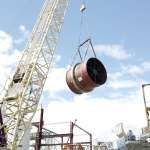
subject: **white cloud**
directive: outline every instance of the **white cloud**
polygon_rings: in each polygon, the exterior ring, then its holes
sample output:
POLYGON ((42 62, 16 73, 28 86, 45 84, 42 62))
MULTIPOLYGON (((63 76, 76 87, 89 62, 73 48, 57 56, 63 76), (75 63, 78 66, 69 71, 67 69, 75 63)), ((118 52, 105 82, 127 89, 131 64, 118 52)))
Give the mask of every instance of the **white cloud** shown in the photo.
POLYGON ((16 49, 12 51, 14 52, 11 54, 6 54, 0 53, 0 62, 1 66, 5 66, 12 65, 20 60, 21 56, 21 52, 16 49))
POLYGON ((140 79, 136 76, 139 74, 141 74, 147 71, 150 71, 150 63, 148 62, 144 62, 139 65, 125 65, 121 64, 119 69, 120 71, 121 72, 117 71, 116 73, 108 73, 108 77, 109 79, 107 85, 107 86, 115 89, 124 88, 138 87, 142 85, 142 84, 146 84, 147 83, 144 79, 140 79))
POLYGON ((22 32, 26 31, 25 26, 21 25, 19 28, 22 32))
MULTIPOLYGON (((115 99, 116 100, 101 98, 94 98, 88 94, 84 94, 79 96, 75 96, 73 101, 69 101, 65 100, 61 101, 51 101, 48 106, 44 111, 44 118, 45 124, 50 123, 62 122, 73 121, 77 118, 77 125, 78 125, 93 135, 93 139, 98 138, 100 139, 108 137, 111 133, 111 129, 115 127, 118 124, 122 122, 124 125, 125 131, 126 133, 129 129, 133 130, 133 133, 137 135, 140 128, 147 125, 146 124, 145 113, 143 102, 142 93, 141 89, 137 91, 128 95, 128 97, 124 97, 115 99)), ((69 132, 69 126, 67 127, 63 127, 62 131, 62 126, 54 125, 55 126, 49 125, 51 126, 44 126, 47 128, 58 133, 67 133, 67 129, 69 132)), ((77 134, 82 134, 84 133, 78 132, 74 132, 75 136, 77 134)), ((37 120, 37 115, 36 118, 37 120)))
POLYGON ((51 92, 63 91, 64 90, 69 90, 69 89, 66 83, 66 77, 67 67, 66 69, 64 68, 51 68, 46 81, 44 88, 44 90, 47 90, 51 92))
POLYGON ((53 57, 53 61, 51 63, 51 67, 57 67, 57 64, 56 66, 57 62, 59 62, 61 60, 61 56, 59 55, 54 55, 53 57))
POLYGON ((109 87, 116 89, 122 88, 137 87, 141 86, 143 82, 142 80, 137 80, 133 79, 135 80, 129 80, 121 79, 117 78, 119 79, 110 80, 107 85, 109 87))
POLYGON ((14 42, 18 44, 24 41, 29 38, 30 34, 29 30, 26 29, 25 26, 21 25, 19 28, 20 31, 22 35, 22 37, 14 41, 14 42))
POLYGON ((113 98, 112 99, 114 98, 123 97, 123 96, 122 92, 115 92, 117 93, 113 92, 108 94, 109 98, 113 98))
POLYGON ((144 62, 140 65, 145 68, 143 69, 146 71, 150 71, 150 63, 148 62, 144 62))
POLYGON ((113 73, 107 73, 107 76, 112 79, 118 78, 122 76, 124 74, 121 72, 117 72, 113 73))
POLYGON ((4 31, 0 31, 0 52, 8 52, 11 49, 13 48, 13 45, 12 42, 13 42, 12 37, 9 35, 6 36, 6 33, 4 31), (6 36, 6 37, 5 36, 6 36))
MULTIPOLYGON (((6 36, 6 33, 4 31, 0 31, 0 42, 3 38, 3 40, 0 44, 0 82, 1 86, 5 85, 6 89, 8 85, 10 80, 7 80, 9 76, 11 71, 10 66, 12 67, 16 66, 17 62, 20 60, 21 56, 21 52, 16 49, 13 49, 13 38, 9 35, 6 36), (8 83, 5 82, 8 81, 8 83)), ((0 101, 2 97, 3 98, 5 92, 2 92, 2 87, 0 87, 0 91, 1 95, 0 96, 0 101)), ((11 79, 12 77, 13 73, 12 75, 11 73, 11 79)))
POLYGON ((148 62, 143 62, 139 65, 125 65, 121 64, 121 69, 123 74, 128 74, 126 73, 134 75, 138 74, 142 74, 143 72, 150 71, 150 63, 148 62))
POLYGON ((142 57, 137 60, 142 61, 143 61, 143 58, 142 57))
POLYGON ((121 65, 122 73, 125 74, 129 73, 133 75, 136 74, 140 74, 144 72, 143 68, 141 66, 133 65, 125 65, 127 66, 121 65))
POLYGON ((6 33, 4 31, 0 31, 0 42, 3 38, 3 40, 0 44, 0 67, 2 68, 8 66, 8 65, 12 65, 19 61, 21 57, 21 52, 16 49, 13 50, 13 38, 9 35, 8 34, 5 38, 6 33))
POLYGON ((134 54, 130 54, 125 51, 123 47, 123 45, 96 45, 98 46, 94 46, 95 51, 100 55, 104 54, 105 55, 118 59, 125 59, 130 58, 134 56, 134 54))

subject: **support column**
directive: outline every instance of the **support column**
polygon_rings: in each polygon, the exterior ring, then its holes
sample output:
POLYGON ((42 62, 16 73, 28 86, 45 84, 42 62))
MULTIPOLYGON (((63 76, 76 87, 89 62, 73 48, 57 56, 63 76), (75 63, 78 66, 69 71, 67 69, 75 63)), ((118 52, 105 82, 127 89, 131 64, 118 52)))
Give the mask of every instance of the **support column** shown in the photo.
MULTIPOLYGON (((92 145, 92 134, 90 134, 90 145, 92 145)), ((92 146, 90 146, 90 150, 92 150, 92 146)))
POLYGON ((61 150, 63 150, 63 137, 61 137, 61 142, 62 146, 61 144, 61 150))
MULTIPOLYGON (((4 127, 0 129, 0 147, 6 147, 7 143, 6 141, 5 134, 4 127)), ((3 120, 1 110, 1 106, 0 109, 0 126, 4 125, 3 124, 3 120)))
MULTIPOLYGON (((70 137, 70 144, 73 144, 73 125, 74 127, 73 122, 70 122, 70 134, 72 134, 70 137)), ((70 146, 70 149, 72 150, 73 148, 73 146, 70 146)))
POLYGON ((43 119, 43 114, 44 110, 42 107, 41 109, 40 122, 39 123, 38 130, 37 135, 38 133, 38 139, 36 141, 36 146, 35 150, 40 150, 41 145, 42 133, 43 119))

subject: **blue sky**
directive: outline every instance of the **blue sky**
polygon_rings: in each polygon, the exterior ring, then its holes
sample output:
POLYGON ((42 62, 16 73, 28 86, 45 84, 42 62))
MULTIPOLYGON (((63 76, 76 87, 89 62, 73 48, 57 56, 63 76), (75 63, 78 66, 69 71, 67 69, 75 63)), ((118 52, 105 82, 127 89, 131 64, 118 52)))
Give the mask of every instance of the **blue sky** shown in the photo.
MULTIPOLYGON (((146 126, 146 120, 141 85, 150 82, 149 76, 150 70, 150 62, 149 58, 150 54, 150 22, 149 18, 150 10, 150 1, 134 0, 131 1, 127 0, 102 0, 84 1, 87 8, 85 12, 92 41, 94 47, 98 58, 105 65, 108 75, 108 79, 105 85, 95 89, 93 92, 81 95, 76 95, 69 90, 65 82, 65 75, 67 68, 71 63, 77 50, 80 29, 81 15, 80 9, 81 5, 81 0, 70 0, 70 1, 58 43, 56 48, 55 55, 48 77, 43 94, 40 101, 45 109, 45 121, 48 122, 72 121, 76 118, 79 124, 93 134, 93 138, 98 138, 100 139, 111 134, 111 129, 121 122, 123 123, 126 131, 129 129, 135 131, 137 135, 140 127, 146 126)), ((0 44, 0 68, 3 73, 4 66, 16 64, 17 61, 21 58, 21 54, 24 48, 45 0, 33 0, 9 33, 4 42, 0 44)), ((20 15, 23 10, 29 2, 29 0, 23 1, 16 1, 2 1, 0 7, 0 40, 7 33, 20 15)), ((82 29, 81 41, 87 40, 88 36, 84 20, 83 22, 82 29)), ((89 50, 88 57, 93 57, 93 54, 89 50)), ((84 54, 86 46, 81 49, 83 55, 84 54)), ((77 58, 76 63, 80 60, 77 58)), ((36 120, 39 117, 35 117, 36 120)))

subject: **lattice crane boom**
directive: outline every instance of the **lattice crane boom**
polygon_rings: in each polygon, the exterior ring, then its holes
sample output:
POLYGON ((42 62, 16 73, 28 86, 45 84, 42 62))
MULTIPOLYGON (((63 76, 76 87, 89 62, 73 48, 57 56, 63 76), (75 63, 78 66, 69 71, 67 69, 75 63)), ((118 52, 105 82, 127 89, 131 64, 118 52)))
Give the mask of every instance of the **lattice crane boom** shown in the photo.
POLYGON ((29 39, 25 48, 21 59, 17 67, 13 78, 10 83, 3 99, 2 100, 1 108, 2 112, 3 124, 0 129, 4 129, 7 143, 7 149, 13 150, 17 150, 18 147, 26 131, 29 126, 34 115, 37 109, 38 105, 42 92, 52 60, 56 46, 66 12, 70 0, 46 0, 39 16, 29 39))

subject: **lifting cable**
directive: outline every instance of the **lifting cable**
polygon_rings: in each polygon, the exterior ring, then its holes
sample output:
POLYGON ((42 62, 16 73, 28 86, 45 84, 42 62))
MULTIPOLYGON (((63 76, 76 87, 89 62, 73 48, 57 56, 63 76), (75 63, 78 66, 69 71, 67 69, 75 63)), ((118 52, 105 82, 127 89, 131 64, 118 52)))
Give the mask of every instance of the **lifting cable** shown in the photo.
POLYGON ((26 7, 25 7, 19 16, 11 27, 6 34, 2 39, 0 42, 0 44, 1 44, 10 32, 15 25, 21 17, 30 4, 32 0, 30 0, 26 7))
POLYGON ((90 45, 91 45, 95 58, 97 58, 93 47, 91 41, 91 39, 88 26, 86 17, 85 12, 86 7, 85 4, 85 0, 82 0, 82 5, 80 10, 82 13, 81 21, 80 28, 79 40, 78 49, 76 54, 70 67, 70 70, 76 57, 78 53, 79 53, 79 55, 82 63, 83 62, 84 62, 86 55, 90 45), (84 42, 81 44, 80 43, 81 35, 82 31, 82 27, 83 17, 85 20, 86 26, 89 38, 84 42), (80 47, 86 43, 87 42, 89 42, 88 45, 85 55, 83 61, 82 58, 80 50, 80 47))
POLYGON ((88 26, 85 13, 83 10, 84 18, 85 16, 85 21, 88 33, 90 39, 90 35, 88 26))
POLYGON ((90 38, 90 35, 88 26, 85 13, 86 6, 85 5, 85 0, 82 0, 82 5, 80 10, 82 13, 81 21, 80 28, 79 41, 78 47, 80 45, 80 41, 82 29, 82 25, 83 19, 84 17, 86 25, 89 38, 90 38), (84 7, 83 11, 82 8, 82 7, 84 7))
POLYGON ((79 41, 78 47, 80 44, 80 40, 81 36, 82 26, 83 16, 83 12, 82 15, 80 28, 79 41))

